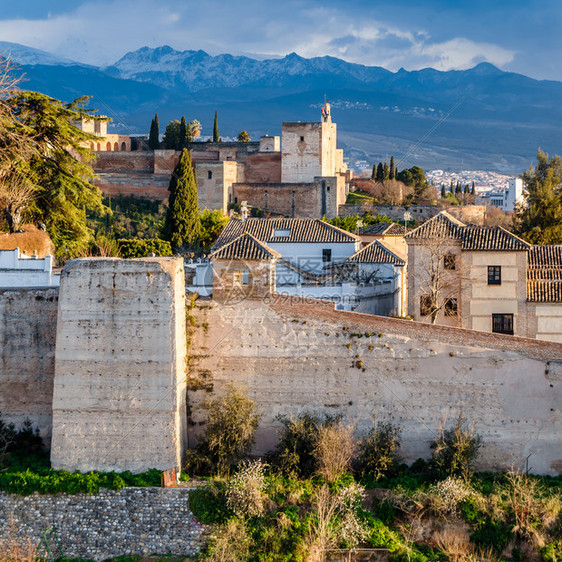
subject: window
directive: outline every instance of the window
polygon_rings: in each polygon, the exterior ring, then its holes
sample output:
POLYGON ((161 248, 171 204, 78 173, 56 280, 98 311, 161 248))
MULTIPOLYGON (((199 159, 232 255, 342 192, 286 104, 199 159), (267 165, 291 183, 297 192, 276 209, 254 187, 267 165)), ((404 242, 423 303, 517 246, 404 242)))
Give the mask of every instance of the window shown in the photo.
POLYGON ((212 179, 212 175, 213 175, 211 170, 208 170, 208 179, 212 179))
POLYGON ((423 316, 427 316, 431 314, 432 304, 432 300, 430 296, 428 295, 422 295, 420 298, 420 315, 423 316))
POLYGON ((446 317, 456 317, 458 314, 458 308, 457 299, 455 298, 449 298, 445 303, 444 309, 444 313, 446 317))
POLYGON ((300 142, 304 142, 304 136, 300 136, 300 142))
POLYGON ((247 270, 235 270, 233 273, 233 283, 235 286, 248 285, 249 281, 249 271, 247 270))
POLYGON ((274 229, 273 233, 273 237, 290 237, 290 229, 274 229))
POLYGON ((513 335, 514 333, 514 318, 513 314, 492 314, 492 332, 513 335))
POLYGON ((444 256, 444 269, 449 270, 455 270, 456 268, 456 264, 455 259, 456 261, 456 256, 453 254, 448 254, 444 256))
POLYGON ((323 249, 322 252, 322 260, 324 263, 329 262, 331 262, 332 258, 332 250, 330 249, 323 249))
POLYGON ((501 285, 501 266, 488 266, 488 285, 501 285))

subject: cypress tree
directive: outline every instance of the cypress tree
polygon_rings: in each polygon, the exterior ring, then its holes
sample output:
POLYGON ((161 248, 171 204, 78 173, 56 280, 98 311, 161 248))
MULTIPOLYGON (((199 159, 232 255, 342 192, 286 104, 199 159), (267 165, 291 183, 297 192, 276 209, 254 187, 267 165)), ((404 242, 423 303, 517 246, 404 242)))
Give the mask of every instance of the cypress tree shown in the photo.
POLYGON ((382 162, 379 162, 377 167, 376 180, 376 181, 380 182, 383 181, 384 177, 384 173, 383 166, 382 162))
POLYGON ((470 193, 469 184, 466 184, 464 190, 464 194, 467 195, 470 193))
POLYGON ((185 246, 193 246, 200 239, 201 231, 201 226, 198 203, 197 185, 192 165, 190 151, 183 149, 180 159, 172 174, 169 186, 170 195, 168 208, 163 231, 164 238, 170 241, 174 252, 185 246))
POLYGON ((453 195, 454 193, 454 183, 452 179, 451 178, 450 185, 450 191, 453 195))
POLYGON ((441 198, 444 198, 446 195, 445 186, 443 183, 441 186, 441 198))
POLYGON ((213 130, 213 142, 219 142, 220 137, 219 136, 218 120, 217 111, 215 111, 214 121, 213 130))
POLYGON ((187 148, 189 139, 188 138, 188 130, 186 121, 185 116, 182 116, 181 119, 179 133, 179 147, 178 145, 179 150, 184 150, 182 149, 187 148))
POLYGON ((472 185, 471 194, 474 195, 475 195, 475 183, 476 182, 472 181, 472 185))
POLYGON ((385 180, 389 179, 389 167, 387 163, 385 161, 383 168, 383 179, 385 180))
POLYGON ((372 172, 371 177, 372 180, 376 180, 377 176, 377 165, 375 164, 373 164, 372 172))
POLYGON ((395 171, 394 156, 391 156, 390 162, 389 179, 395 179, 395 171))
POLYGON ((158 117, 157 112, 152 120, 150 128, 148 144, 150 150, 156 150, 159 146, 159 124, 158 117))

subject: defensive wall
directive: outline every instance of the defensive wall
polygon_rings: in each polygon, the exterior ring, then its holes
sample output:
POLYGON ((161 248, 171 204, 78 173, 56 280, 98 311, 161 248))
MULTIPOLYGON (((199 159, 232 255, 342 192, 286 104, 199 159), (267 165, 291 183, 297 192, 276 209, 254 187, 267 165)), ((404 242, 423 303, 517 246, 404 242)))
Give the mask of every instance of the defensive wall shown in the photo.
POLYGON ((50 443, 52 424, 52 405, 55 353, 55 338, 57 322, 58 288, 46 289, 0 289, 0 413, 4 421, 20 427, 27 418, 34 426, 38 428, 46 443, 50 443))
POLYGON ((450 426, 461 415, 471 421, 484 442, 480 465, 481 469, 524 469, 527 456, 533 472, 555 474, 562 472, 562 451, 559 444, 562 431, 562 348, 559 344, 440 326, 424 325, 408 321, 334 310, 332 303, 273 295, 265 301, 242 301, 233 305, 200 302, 197 312, 198 323, 209 328, 197 331, 191 351, 192 362, 188 391, 192 427, 191 444, 205 419, 201 405, 211 388, 220 393, 231 380, 247 386, 250 396, 259 404, 262 415, 255 451, 262 454, 274 445, 280 424, 277 415, 294 416, 304 412, 340 414, 361 433, 371 427, 375 416, 382 421, 391 421, 402 428, 403 453, 408 461, 430 456, 430 442, 436 438, 440 424, 450 426))
POLYGON ((198 299, 192 312, 197 325, 192 329, 186 393, 186 320, 183 263, 175 258, 124 259, 75 259, 67 264, 62 275, 57 317, 57 289, 0 291, 0 338, 2 357, 0 410, 6 420, 20 422, 28 416, 48 440, 52 426, 52 466, 72 470, 138 470, 178 467, 187 440, 192 447, 205 422, 202 404, 212 390, 221 393, 229 381, 244 384, 263 412, 255 450, 260 454, 275 444, 280 415, 296 415, 306 411, 342 414, 361 433, 371 426, 374 415, 403 427, 403 453, 408 461, 430 455, 429 443, 436 437, 440 424, 452 424, 461 413, 485 439, 480 469, 522 469, 528 456, 532 472, 554 474, 562 472, 562 346, 556 343, 340 311, 328 302, 260 293, 251 300, 236 292, 237 302, 198 299))
POLYGON ((166 469, 180 466, 185 444, 185 373, 186 341, 185 316, 185 276, 182 258, 147 258, 132 260, 103 258, 71 260, 64 268, 61 280, 56 342, 51 463, 54 468, 70 470, 122 470, 126 467, 135 473, 152 468, 166 469))

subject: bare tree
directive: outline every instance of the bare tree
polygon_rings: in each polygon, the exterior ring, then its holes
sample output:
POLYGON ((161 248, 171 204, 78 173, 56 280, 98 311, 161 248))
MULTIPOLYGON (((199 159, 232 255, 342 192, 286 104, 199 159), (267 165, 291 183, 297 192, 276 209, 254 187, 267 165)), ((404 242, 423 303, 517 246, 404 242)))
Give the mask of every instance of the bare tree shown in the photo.
POLYGON ((458 316, 458 300, 460 296, 460 280, 462 272, 462 265, 459 260, 460 256, 456 254, 449 238, 434 237, 426 239, 421 247, 422 257, 419 263, 420 272, 423 277, 420 286, 420 316, 430 316, 432 325, 436 323, 439 314, 442 310, 446 316, 458 316))
POLYGON ((23 215, 25 211, 34 198, 36 187, 26 178, 15 170, 10 173, 6 173, 0 176, 0 208, 3 212, 9 228, 10 233, 16 232, 20 229, 23 219, 23 215))

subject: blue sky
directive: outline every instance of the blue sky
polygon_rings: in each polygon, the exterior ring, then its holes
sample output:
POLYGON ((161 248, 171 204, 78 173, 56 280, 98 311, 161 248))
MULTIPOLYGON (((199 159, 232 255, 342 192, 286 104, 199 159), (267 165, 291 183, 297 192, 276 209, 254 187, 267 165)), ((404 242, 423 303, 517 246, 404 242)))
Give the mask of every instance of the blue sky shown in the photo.
POLYGON ((536 78, 562 80, 562 65, 559 61, 562 54, 562 3, 558 0, 471 0, 395 0, 386 2, 359 0, 285 0, 274 2, 263 0, 232 1, 216 0, 47 0, 25 0, 21 2, 3 0, 0 15, 0 40, 24 44, 82 62, 99 65, 111 64, 127 52, 146 45, 155 47, 167 44, 178 50, 202 49, 212 54, 222 53, 279 56, 294 52, 306 57, 328 55, 363 64, 383 66, 391 70, 433 67, 442 70, 469 68, 482 61, 488 61, 503 69, 519 72, 536 78))

